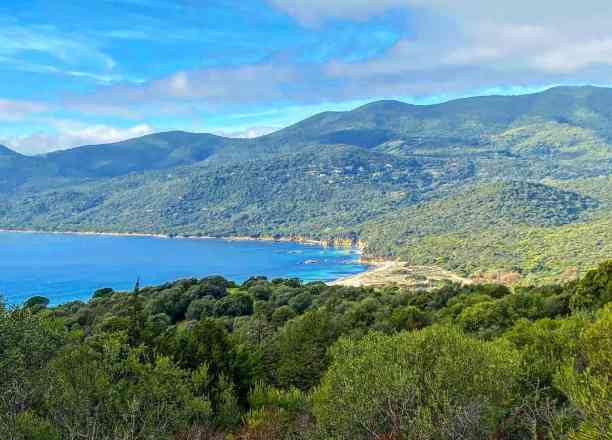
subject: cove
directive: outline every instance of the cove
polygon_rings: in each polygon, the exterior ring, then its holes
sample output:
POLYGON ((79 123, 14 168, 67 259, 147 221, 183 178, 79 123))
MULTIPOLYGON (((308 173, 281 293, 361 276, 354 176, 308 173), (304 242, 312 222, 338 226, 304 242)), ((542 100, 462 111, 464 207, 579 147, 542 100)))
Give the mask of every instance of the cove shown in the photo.
POLYGON ((366 271, 366 266, 359 263, 359 254, 356 250, 325 248, 318 246, 284 242, 236 241, 213 239, 176 239, 141 236, 89 235, 0 232, 0 293, 8 305, 16 305, 35 295, 45 296, 55 305, 75 300, 86 301, 97 288, 110 287, 116 290, 131 290, 138 278, 142 286, 155 285, 183 278, 199 278, 211 275, 221 275, 230 280, 241 282, 252 276, 298 278, 305 282, 318 281, 329 281, 366 271))

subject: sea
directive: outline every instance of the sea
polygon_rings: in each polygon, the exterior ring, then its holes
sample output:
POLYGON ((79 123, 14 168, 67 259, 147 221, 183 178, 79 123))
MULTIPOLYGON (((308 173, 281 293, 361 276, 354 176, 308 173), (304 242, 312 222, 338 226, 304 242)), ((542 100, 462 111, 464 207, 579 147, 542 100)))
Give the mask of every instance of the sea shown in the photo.
POLYGON ((31 296, 40 295, 48 298, 51 306, 75 300, 87 301, 96 289, 108 287, 118 290, 132 290, 138 279, 141 286, 156 285, 183 278, 200 278, 211 275, 221 275, 230 280, 241 282, 252 276, 265 276, 269 278, 300 278, 303 282, 320 281, 326 282, 360 273, 368 268, 359 262, 358 250, 325 248, 319 246, 284 242, 240 241, 213 239, 197 239, 136 236, 59 234, 0 232, 0 294, 7 305, 20 305, 31 296))

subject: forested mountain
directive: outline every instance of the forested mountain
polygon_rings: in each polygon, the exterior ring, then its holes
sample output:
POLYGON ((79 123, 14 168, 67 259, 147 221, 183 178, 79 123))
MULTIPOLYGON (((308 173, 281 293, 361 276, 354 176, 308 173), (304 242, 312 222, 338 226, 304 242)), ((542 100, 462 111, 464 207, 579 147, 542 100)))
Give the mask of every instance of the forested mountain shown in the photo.
POLYGON ((324 236, 337 233, 377 215, 411 203, 437 188, 470 174, 469 167, 438 160, 434 162, 414 159, 407 159, 368 152, 352 146, 330 146, 322 151, 317 148, 305 149, 293 155, 269 159, 245 161, 239 167, 231 165, 216 167, 201 165, 169 171, 135 174, 110 180, 100 180, 68 188, 33 194, 10 200, 0 207, 0 212, 10 215, 10 228, 29 223, 38 229, 51 225, 60 230, 137 231, 154 233, 169 232, 180 234, 245 235, 272 233, 324 236), (431 175, 434 167, 440 169, 436 176, 431 175))
MULTIPOLYGON (((45 160, 54 163, 61 171, 61 175, 67 177, 87 177, 91 178, 119 176, 134 172, 140 172, 191 164, 205 160, 226 144, 230 140, 210 134, 199 134, 175 131, 149 135, 113 144, 86 146, 50 153, 45 156, 45 160)), ((232 142, 240 144, 240 140, 232 140, 232 142)))
POLYGON ((87 146, 30 158, 0 148, 0 227, 22 229, 142 232, 194 235, 265 235, 298 236, 325 239, 341 235, 361 238, 370 256, 400 256, 414 262, 437 263, 468 275, 476 271, 507 271, 553 277, 609 256, 612 233, 605 227, 612 213, 611 201, 604 199, 612 184, 612 89, 589 87, 560 87, 532 95, 475 97, 422 107, 394 101, 379 101, 348 112, 325 112, 266 136, 254 139, 230 139, 212 135, 177 132, 162 133, 108 145, 87 146), (559 239, 537 250, 528 243, 544 242, 559 232, 576 238, 573 252, 560 263, 559 239), (590 180, 601 184, 577 187, 573 184, 590 180), (552 255, 539 258, 538 254, 551 250, 552 255), (492 251, 481 253, 484 242, 492 251))

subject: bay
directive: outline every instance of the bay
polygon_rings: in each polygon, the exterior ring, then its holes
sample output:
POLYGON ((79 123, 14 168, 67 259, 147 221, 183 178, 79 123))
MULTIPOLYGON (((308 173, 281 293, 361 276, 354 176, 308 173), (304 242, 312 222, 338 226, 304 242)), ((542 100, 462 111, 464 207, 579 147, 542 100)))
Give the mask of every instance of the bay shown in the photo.
POLYGON ((213 239, 181 239, 139 236, 56 234, 0 232, 0 293, 8 305, 20 304, 33 295, 45 295, 55 305, 74 300, 87 300, 97 288, 110 287, 116 290, 131 290, 138 278, 142 286, 159 284, 177 279, 220 275, 240 283, 252 276, 261 275, 271 278, 282 277, 298 278, 304 281, 329 281, 362 272, 367 268, 359 262, 359 254, 354 250, 328 248, 294 243, 254 241, 233 241, 213 239))

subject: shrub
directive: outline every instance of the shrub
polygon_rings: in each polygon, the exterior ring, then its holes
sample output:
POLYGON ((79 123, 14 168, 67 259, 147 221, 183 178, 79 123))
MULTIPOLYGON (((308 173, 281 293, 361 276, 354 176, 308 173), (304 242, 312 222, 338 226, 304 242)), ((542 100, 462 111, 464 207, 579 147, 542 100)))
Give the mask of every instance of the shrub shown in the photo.
POLYGON ((392 438, 428 439, 435 438, 453 438, 490 439, 511 399, 518 374, 519 354, 507 344, 497 342, 493 344, 472 339, 456 329, 436 326, 421 331, 390 336, 374 333, 360 340, 342 339, 332 348, 332 362, 314 396, 314 413, 327 438, 347 439, 392 438))

